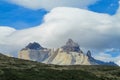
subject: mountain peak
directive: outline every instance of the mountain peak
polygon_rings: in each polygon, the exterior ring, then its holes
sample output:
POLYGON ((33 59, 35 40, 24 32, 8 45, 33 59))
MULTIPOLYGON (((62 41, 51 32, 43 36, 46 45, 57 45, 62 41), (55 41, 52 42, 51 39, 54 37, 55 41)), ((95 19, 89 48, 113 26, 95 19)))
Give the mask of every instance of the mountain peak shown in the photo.
POLYGON ((111 65, 116 66, 116 64, 112 62, 105 62, 98 60, 93 57, 92 58, 91 52, 89 49, 86 55, 85 55, 80 48, 78 44, 71 39, 68 39, 68 40, 64 46, 55 50, 53 49, 51 49, 43 48, 40 44, 35 42, 31 43, 30 43, 24 48, 19 52, 19 58, 27 60, 32 60, 45 63, 48 64, 64 65, 77 65, 75 64, 79 65, 77 64, 84 65, 111 65))
POLYGON ((37 50, 44 49, 39 43, 35 42, 31 43, 30 43, 23 49, 32 49, 37 50))
POLYGON ((63 46, 62 49, 67 52, 71 52, 69 51, 76 52, 80 52, 80 50, 79 45, 72 40, 73 39, 67 39, 69 40, 65 43, 67 44, 63 46))
POLYGON ((74 43, 75 42, 71 39, 67 39, 69 40, 65 43, 69 45, 70 43, 74 43))
POLYGON ((89 58, 93 56, 91 56, 91 51, 89 50, 88 49, 87 55, 89 58))

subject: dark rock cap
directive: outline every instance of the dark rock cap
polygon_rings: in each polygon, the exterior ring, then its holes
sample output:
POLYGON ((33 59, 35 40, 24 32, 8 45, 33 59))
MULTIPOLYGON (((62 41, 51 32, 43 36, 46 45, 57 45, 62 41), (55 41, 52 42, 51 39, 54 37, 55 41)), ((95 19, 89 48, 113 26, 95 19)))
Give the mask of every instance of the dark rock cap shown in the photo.
POLYGON ((35 42, 31 43, 30 43, 23 49, 28 49, 39 50, 44 49, 39 43, 35 42))
POLYGON ((65 46, 62 47, 63 50, 67 52, 80 52, 80 50, 79 45, 72 40, 73 39, 68 39, 68 41, 67 41, 65 46))
POLYGON ((88 49, 87 56, 89 57, 93 57, 91 55, 91 51, 89 50, 88 49))

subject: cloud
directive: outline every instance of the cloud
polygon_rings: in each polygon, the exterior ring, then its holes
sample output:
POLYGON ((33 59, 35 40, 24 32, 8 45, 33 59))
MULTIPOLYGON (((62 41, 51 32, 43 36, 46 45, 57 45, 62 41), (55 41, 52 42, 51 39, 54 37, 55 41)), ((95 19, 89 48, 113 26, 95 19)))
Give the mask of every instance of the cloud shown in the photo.
POLYGON ((70 0, 72 1, 66 0, 5 0, 14 4, 20 5, 31 9, 39 9, 43 8, 47 10, 50 10, 56 7, 71 7, 84 8, 88 8, 86 7, 96 2, 97 1, 99 0, 86 0, 88 1, 84 0, 70 0))
POLYGON ((17 54, 12 54, 13 53, 17 51, 15 49, 17 48, 13 49, 15 48, 11 45, 10 44, 8 41, 10 40, 6 40, 8 39, 6 38, 15 32, 17 31, 13 28, 5 26, 0 26, 0 52, 4 52, 2 53, 7 54, 11 53, 11 54, 11 55, 15 55, 17 54))
POLYGON ((94 55, 95 58, 99 60, 107 62, 112 61, 113 61, 120 66, 120 53, 118 56, 114 57, 111 56, 111 54, 107 54, 102 52, 99 53, 94 55))
POLYGON ((11 34, 11 33, 17 31, 13 28, 12 28, 5 26, 0 26, 0 44, 3 44, 4 43, 4 39, 11 34))
MULTIPOLYGON (((81 48, 90 49, 94 49, 100 52, 101 51, 105 49, 114 48, 119 48, 120 42, 120 25, 119 20, 120 22, 120 18, 119 9, 118 12, 116 15, 112 16, 106 14, 102 14, 89 11, 76 8, 60 7, 58 7, 53 9, 44 17, 44 22, 43 24, 32 28, 21 30, 16 30, 9 28, 4 29, 0 29, 0 36, 1 40, 0 45, 0 51, 7 51, 11 53, 12 52, 16 52, 14 51, 19 50, 22 48, 30 42, 36 41, 40 43, 42 46, 47 47, 59 47, 63 45, 69 37, 70 38, 71 38, 77 42, 83 47, 81 48), (11 32, 8 31, 10 30, 11 32), (5 34, 8 33, 7 35, 5 34), (2 31, 4 32, 1 32, 2 31)), ((119 63, 119 59, 118 57, 115 61, 118 63, 119 63)), ((108 57, 110 57, 109 54, 108 57)), ((109 58, 112 59, 114 58, 109 58)), ((103 54, 102 56, 104 56, 103 54)))

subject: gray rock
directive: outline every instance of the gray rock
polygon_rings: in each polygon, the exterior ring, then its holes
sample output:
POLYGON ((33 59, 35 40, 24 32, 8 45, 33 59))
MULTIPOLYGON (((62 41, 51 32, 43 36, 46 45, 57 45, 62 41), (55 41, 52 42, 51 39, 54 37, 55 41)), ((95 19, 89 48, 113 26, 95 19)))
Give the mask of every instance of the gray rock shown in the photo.
POLYGON ((92 51, 88 50, 87 55, 90 59, 92 56, 91 57, 91 52, 92 51))
POLYGON ((80 48, 78 44, 76 43, 71 39, 69 39, 66 43, 66 45, 62 47, 63 50, 67 52, 80 52, 80 48))
POLYGON ((40 50, 46 49, 42 47, 39 43, 35 42, 32 43, 30 43, 24 48, 21 50, 27 49, 40 50))

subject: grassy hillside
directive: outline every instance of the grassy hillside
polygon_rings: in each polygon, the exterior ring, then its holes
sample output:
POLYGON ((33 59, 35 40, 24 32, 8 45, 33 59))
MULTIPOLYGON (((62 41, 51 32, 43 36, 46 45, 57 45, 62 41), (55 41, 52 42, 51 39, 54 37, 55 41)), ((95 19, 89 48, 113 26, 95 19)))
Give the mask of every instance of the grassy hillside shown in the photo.
POLYGON ((36 62, 24 60, 8 57, 1 54, 0 55, 0 80, 120 80, 120 67, 114 66, 78 66, 80 65, 72 66, 62 66, 52 65, 48 65, 36 62))

